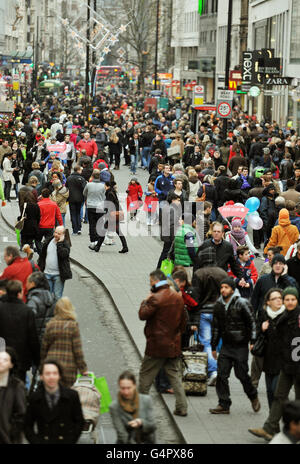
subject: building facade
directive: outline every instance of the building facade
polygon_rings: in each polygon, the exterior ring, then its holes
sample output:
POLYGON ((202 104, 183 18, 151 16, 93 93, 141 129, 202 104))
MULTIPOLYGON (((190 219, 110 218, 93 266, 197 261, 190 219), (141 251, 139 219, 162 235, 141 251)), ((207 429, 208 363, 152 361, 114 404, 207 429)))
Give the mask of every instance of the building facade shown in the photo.
POLYGON ((257 112, 258 117, 263 117, 269 120, 275 120, 282 126, 286 124, 288 120, 293 121, 294 127, 299 127, 300 121, 300 88, 297 90, 300 73, 300 30, 299 26, 300 14, 300 0, 252 0, 249 4, 249 20, 248 49, 252 50, 264 48, 273 48, 275 51, 275 56, 281 58, 282 76, 290 78, 293 85, 277 86, 268 87, 264 86, 262 94, 256 99, 251 99, 250 106, 250 111, 257 112))

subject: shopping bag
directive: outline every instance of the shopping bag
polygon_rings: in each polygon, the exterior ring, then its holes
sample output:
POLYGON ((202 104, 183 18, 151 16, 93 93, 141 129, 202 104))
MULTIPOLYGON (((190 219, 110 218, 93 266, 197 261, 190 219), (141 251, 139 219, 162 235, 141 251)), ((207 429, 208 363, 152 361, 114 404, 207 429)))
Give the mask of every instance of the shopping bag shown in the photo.
POLYGON ((112 401, 108 385, 105 377, 99 377, 101 378, 96 378, 94 384, 101 395, 101 401, 100 414, 103 414, 109 412, 109 407, 112 401))
POLYGON ((15 229, 16 237, 18 245, 21 246, 21 231, 19 229, 15 229))
MULTIPOLYGON (((109 412, 109 407, 112 401, 107 382, 105 377, 96 378, 95 374, 89 371, 88 376, 93 378, 94 384, 94 385, 98 391, 101 395, 101 399, 100 414, 103 414, 109 412)), ((79 374, 78 373, 77 378, 83 377, 79 374)))
POLYGON ((160 270, 167 276, 169 276, 171 275, 174 268, 174 264, 173 261, 169 260, 170 259, 165 259, 164 261, 163 259, 160 270))

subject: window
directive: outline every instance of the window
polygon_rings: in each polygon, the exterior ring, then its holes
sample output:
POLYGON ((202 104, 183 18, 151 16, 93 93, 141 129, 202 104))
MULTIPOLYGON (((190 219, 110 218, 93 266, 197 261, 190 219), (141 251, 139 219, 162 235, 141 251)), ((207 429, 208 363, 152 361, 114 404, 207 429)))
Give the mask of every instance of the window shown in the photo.
POLYGON ((300 49, 299 45, 300 41, 300 30, 299 26, 300 16, 300 0, 293 0, 291 19, 291 29, 290 56, 290 61, 291 63, 295 63, 300 62, 300 49))

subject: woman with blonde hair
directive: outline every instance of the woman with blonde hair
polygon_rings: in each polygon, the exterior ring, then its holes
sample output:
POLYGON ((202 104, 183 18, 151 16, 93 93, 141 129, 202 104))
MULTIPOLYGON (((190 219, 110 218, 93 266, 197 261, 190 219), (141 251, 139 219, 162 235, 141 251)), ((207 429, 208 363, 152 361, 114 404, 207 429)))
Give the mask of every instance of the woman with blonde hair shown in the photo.
POLYGON ((108 144, 110 160, 110 165, 114 162, 115 166, 114 168, 115 170, 119 170, 120 162, 120 158, 122 151, 122 145, 118 136, 116 132, 114 130, 111 134, 110 139, 108 144))
POLYGON ((67 387, 71 387, 76 380, 78 372, 83 375, 87 374, 88 369, 84 359, 80 335, 79 326, 77 321, 74 307, 68 297, 62 297, 57 302, 54 311, 54 316, 47 324, 42 344, 41 353, 41 363, 47 358, 55 359, 59 362, 63 369, 64 376, 62 384, 67 387))

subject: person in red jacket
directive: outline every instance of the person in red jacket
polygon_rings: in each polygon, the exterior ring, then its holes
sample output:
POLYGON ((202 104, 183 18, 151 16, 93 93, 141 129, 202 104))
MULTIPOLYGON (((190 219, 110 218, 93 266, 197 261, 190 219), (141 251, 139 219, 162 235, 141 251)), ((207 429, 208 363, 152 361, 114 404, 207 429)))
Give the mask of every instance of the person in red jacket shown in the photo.
POLYGON ((63 222, 60 210, 56 202, 52 201, 49 197, 50 197, 50 193, 49 189, 42 189, 42 199, 38 203, 40 210, 40 218, 38 238, 36 242, 37 250, 40 255, 42 248, 42 241, 43 237, 47 238, 52 237, 55 226, 56 226, 56 220, 60 226, 63 226, 63 222))
POLYGON ((127 211, 130 211, 130 218, 132 221, 136 217, 138 209, 139 209, 143 202, 142 201, 143 191, 140 184, 137 179, 136 177, 133 177, 130 182, 126 191, 127 195, 128 193, 127 200, 127 211))
POLYGON ((90 134, 89 132, 85 132, 84 134, 84 138, 78 142, 76 148, 81 152, 83 149, 86 150, 86 155, 92 158, 96 158, 98 154, 98 148, 96 143, 95 140, 94 140, 90 138, 90 134))
MULTIPOLYGON (((258 272, 255 266, 253 261, 250 256, 250 252, 248 246, 238 246, 237 249, 237 262, 242 272, 242 278, 238 279, 237 277, 235 280, 237 287, 242 297, 246 298, 250 298, 253 292, 254 286, 258 278, 258 272)), ((234 277, 234 275, 230 269, 229 274, 230 276, 234 277)))
POLYGON ((0 280, 17 280, 22 282, 23 290, 23 302, 26 303, 26 297, 27 293, 26 282, 29 275, 30 275, 35 271, 39 271, 39 267, 35 264, 26 258, 21 258, 18 248, 11 246, 7 246, 4 251, 4 259, 7 265, 0 277, 0 280))

